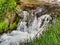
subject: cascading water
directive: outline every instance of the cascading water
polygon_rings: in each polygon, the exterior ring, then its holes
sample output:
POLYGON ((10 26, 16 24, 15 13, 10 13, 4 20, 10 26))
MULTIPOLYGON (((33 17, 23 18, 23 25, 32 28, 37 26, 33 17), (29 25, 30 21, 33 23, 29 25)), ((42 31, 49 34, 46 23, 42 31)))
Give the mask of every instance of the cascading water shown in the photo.
MULTIPOLYGON (((30 24, 28 28, 26 25, 27 22, 26 21, 19 21, 18 26, 17 24, 17 29, 12 31, 11 33, 7 34, 4 33, 0 38, 0 45, 20 45, 21 42, 26 42, 28 39, 28 41, 32 40, 36 37, 37 37, 41 36, 39 35, 42 34, 42 31, 45 30, 45 29, 49 23, 51 19, 50 15, 48 14, 44 14, 46 15, 43 15, 39 17, 38 18, 37 20, 37 16, 35 16, 33 21, 31 22, 31 26, 30 24)), ((25 15, 23 20, 26 18, 26 14, 24 12, 24 16, 25 15)))

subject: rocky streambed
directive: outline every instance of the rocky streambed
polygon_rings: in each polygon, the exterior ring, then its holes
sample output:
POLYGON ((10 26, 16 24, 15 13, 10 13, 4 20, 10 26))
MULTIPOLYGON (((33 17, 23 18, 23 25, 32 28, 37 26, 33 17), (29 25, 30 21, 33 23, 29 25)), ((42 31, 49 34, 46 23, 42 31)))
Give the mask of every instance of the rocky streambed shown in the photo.
MULTIPOLYGON (((28 39, 28 42, 34 39, 35 38, 40 36, 41 34, 42 36, 42 32, 45 31, 45 30, 48 26, 53 20, 55 17, 56 19, 57 12, 56 15, 54 11, 54 13, 48 13, 49 9, 46 13, 46 11, 48 8, 44 6, 40 7, 39 7, 34 10, 29 11, 27 10, 23 10, 22 13, 19 13, 18 16, 23 18, 22 19, 22 20, 19 21, 17 27, 17 29, 12 31, 11 33, 5 33, 0 36, 0 45, 20 45, 22 43, 27 42, 28 39)), ((53 12, 53 11, 52 10, 52 12, 53 12)))
MULTIPOLYGON (((0 36, 0 45, 21 45, 21 43, 27 42, 27 41, 29 42, 35 38, 37 37, 40 37, 42 34, 43 31, 45 31, 47 27, 49 26, 49 24, 52 24, 54 21, 55 18, 57 17, 58 14, 60 13, 60 6, 59 6, 59 3, 57 3, 56 0, 55 3, 53 4, 53 1, 52 4, 51 4, 51 2, 53 0, 45 2, 42 6, 41 3, 36 3, 36 4, 22 3, 22 5, 19 4, 19 2, 17 6, 16 14, 18 17, 23 18, 19 20, 18 24, 17 24, 17 27, 16 30, 11 31, 10 33, 4 33, 0 36), (58 5, 55 5, 55 3, 58 4, 58 5), (50 2, 50 3, 47 3, 47 2, 50 2), (20 10, 20 7, 22 10, 20 10), (22 7, 24 7, 23 9, 22 7), (38 5, 38 4, 40 4, 38 5), (35 5, 37 5, 35 6, 35 5), (47 3, 47 4, 46 3, 47 3), (28 5, 27 4, 28 4, 28 5), (46 4, 46 5, 45 5, 46 4), (47 5, 48 4, 48 5, 47 5), (50 4, 51 4, 51 5, 50 4)), ((22 2, 24 2, 24 0, 23 1, 21 0, 22 2)), ((28 2, 27 0, 25 1, 28 2)), ((40 0, 39 0, 40 1, 40 0)), ((45 0, 46 1, 46 0, 45 0)), ((44 1, 43 1, 44 2, 44 1)))

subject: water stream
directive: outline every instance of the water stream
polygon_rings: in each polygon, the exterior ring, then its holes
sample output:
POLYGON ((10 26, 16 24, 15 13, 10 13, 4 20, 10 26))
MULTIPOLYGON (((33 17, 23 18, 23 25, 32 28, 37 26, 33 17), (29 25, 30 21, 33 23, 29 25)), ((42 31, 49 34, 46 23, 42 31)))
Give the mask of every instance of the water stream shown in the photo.
MULTIPOLYGON (((43 34, 42 33, 48 25, 51 19, 52 19, 50 15, 48 14, 44 14, 46 15, 43 15, 37 18, 37 16, 34 16, 34 18, 28 27, 27 26, 26 24, 28 23, 26 21, 19 21, 18 26, 17 24, 17 29, 12 31, 11 33, 4 33, 4 34, 0 36, 0 45, 20 45, 20 43, 25 42, 28 40, 28 41, 33 40, 35 37, 39 37, 41 35, 39 34, 43 34)), ((26 18, 26 13, 24 13, 24 19, 23 20, 26 18)))

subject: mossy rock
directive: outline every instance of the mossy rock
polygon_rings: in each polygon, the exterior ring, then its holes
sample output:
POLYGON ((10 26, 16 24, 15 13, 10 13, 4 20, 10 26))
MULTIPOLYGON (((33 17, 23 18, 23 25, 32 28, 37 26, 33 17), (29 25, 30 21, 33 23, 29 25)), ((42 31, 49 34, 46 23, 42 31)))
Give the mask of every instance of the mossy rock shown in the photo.
POLYGON ((12 25, 11 23, 9 29, 11 30, 16 29, 17 24, 16 23, 15 21, 12 25))
POLYGON ((8 30, 8 26, 7 22, 4 21, 0 23, 0 33, 8 30))

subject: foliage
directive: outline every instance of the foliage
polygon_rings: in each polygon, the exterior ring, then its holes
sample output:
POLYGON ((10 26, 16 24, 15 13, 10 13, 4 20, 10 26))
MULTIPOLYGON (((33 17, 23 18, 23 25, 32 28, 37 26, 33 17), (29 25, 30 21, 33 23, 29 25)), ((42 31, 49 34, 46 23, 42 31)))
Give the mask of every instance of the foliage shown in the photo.
POLYGON ((3 4, 5 3, 5 0, 0 0, 0 20, 3 19, 4 12, 4 8, 3 4))
POLYGON ((4 19, 5 15, 5 11, 6 13, 8 9, 9 11, 14 10, 15 6, 16 6, 16 4, 15 0, 0 0, 0 20, 4 19))
POLYGON ((53 24, 51 28, 50 25, 45 32, 44 32, 42 36, 39 36, 41 37, 37 39, 37 38, 30 42, 25 44, 26 45, 60 45, 60 16, 59 16, 56 21, 56 24, 54 26, 53 24))
POLYGON ((0 33, 6 31, 7 31, 8 25, 5 21, 1 22, 0 23, 0 33))
POLYGON ((7 2, 8 10, 13 10, 15 8, 16 4, 15 0, 8 0, 7 2))

